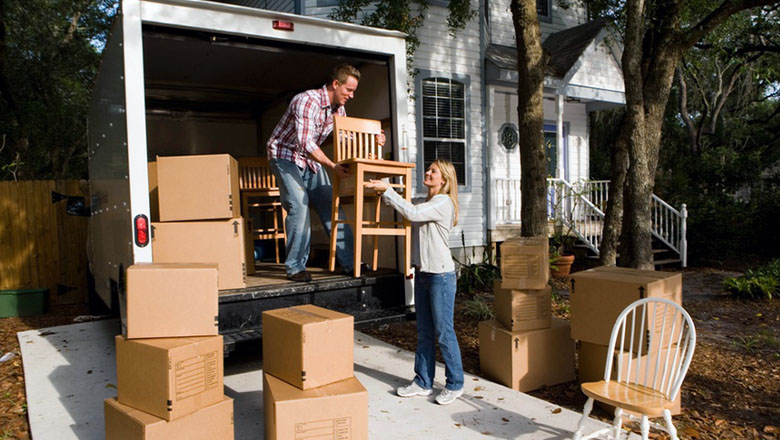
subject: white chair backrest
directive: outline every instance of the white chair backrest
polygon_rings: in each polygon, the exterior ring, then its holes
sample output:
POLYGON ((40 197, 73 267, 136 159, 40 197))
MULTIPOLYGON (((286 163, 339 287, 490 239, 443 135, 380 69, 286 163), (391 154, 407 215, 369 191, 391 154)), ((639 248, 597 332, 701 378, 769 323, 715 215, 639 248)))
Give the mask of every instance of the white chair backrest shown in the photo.
POLYGON ((376 139, 376 135, 381 133, 381 121, 375 120, 349 117, 334 115, 334 150, 335 162, 340 162, 347 159, 359 158, 364 159, 381 159, 383 156, 382 147, 377 144, 376 139))
POLYGON ((662 298, 645 298, 633 302, 621 312, 612 330, 605 368, 604 381, 612 379, 612 370, 615 366, 617 370, 616 380, 621 383, 642 385, 657 390, 671 400, 675 399, 687 372, 695 349, 696 337, 694 324, 688 313, 681 306, 670 300, 662 298))

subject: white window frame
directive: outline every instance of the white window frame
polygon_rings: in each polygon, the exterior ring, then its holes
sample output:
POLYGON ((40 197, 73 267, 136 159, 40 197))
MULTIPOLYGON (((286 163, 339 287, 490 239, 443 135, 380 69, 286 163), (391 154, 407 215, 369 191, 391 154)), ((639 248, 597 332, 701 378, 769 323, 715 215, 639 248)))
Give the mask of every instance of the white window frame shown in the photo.
POLYGON ((471 101, 470 96, 470 76, 465 74, 449 73, 420 69, 415 78, 416 101, 417 141, 418 149, 416 161, 417 169, 417 190, 423 192, 427 191, 423 184, 425 169, 425 141, 463 142, 464 147, 463 182, 459 181, 458 192, 471 192, 471 166, 470 162, 471 150, 470 146, 471 128, 470 121, 471 117, 470 112, 471 101), (464 89, 464 139, 450 138, 424 137, 423 110, 423 103, 422 80, 442 78, 461 83, 464 89))

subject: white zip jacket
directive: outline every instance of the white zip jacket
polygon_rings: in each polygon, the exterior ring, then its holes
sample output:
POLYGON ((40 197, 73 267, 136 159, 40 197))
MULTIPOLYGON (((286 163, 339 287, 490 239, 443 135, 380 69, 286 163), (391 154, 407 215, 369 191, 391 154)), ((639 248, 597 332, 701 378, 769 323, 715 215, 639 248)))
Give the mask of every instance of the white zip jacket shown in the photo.
POLYGON ((437 194, 428 201, 423 198, 416 198, 414 204, 408 202, 392 189, 389 189, 382 194, 385 202, 394 208, 404 217, 412 222, 412 265, 417 266, 421 272, 434 273, 443 273, 455 271, 453 260, 449 247, 449 233, 453 226, 454 214, 454 206, 449 196, 442 194, 437 194))

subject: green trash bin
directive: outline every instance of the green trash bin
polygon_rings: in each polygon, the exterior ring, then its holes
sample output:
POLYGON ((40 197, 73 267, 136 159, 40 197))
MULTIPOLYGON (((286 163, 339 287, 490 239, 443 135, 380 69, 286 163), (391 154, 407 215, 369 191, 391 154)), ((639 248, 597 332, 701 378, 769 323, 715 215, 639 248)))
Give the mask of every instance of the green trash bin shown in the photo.
POLYGON ((49 288, 39 288, 37 289, 11 290, 0 290, 0 318, 22 316, 27 316, 43 314, 47 311, 49 288))

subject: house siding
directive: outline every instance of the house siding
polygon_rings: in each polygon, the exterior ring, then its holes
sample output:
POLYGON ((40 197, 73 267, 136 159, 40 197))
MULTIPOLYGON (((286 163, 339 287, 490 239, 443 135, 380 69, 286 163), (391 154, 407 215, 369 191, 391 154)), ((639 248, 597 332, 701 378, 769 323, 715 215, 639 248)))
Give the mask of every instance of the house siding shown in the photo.
POLYGON ((225 3, 270 10, 279 12, 294 13, 295 11, 295 0, 220 0, 225 3))
POLYGON ((570 80, 568 84, 575 85, 580 85, 616 91, 624 92, 624 83, 620 66, 604 40, 595 45, 591 45, 581 57, 582 63, 570 80))
MULTIPOLYGON (((488 23, 490 35, 490 43, 508 46, 515 46, 515 34, 509 0, 491 0, 488 15, 488 23)), ((552 9, 552 21, 540 21, 543 42, 550 34, 587 22, 584 8, 574 7, 564 9, 560 7, 557 0, 553 0, 551 5, 552 9)))

